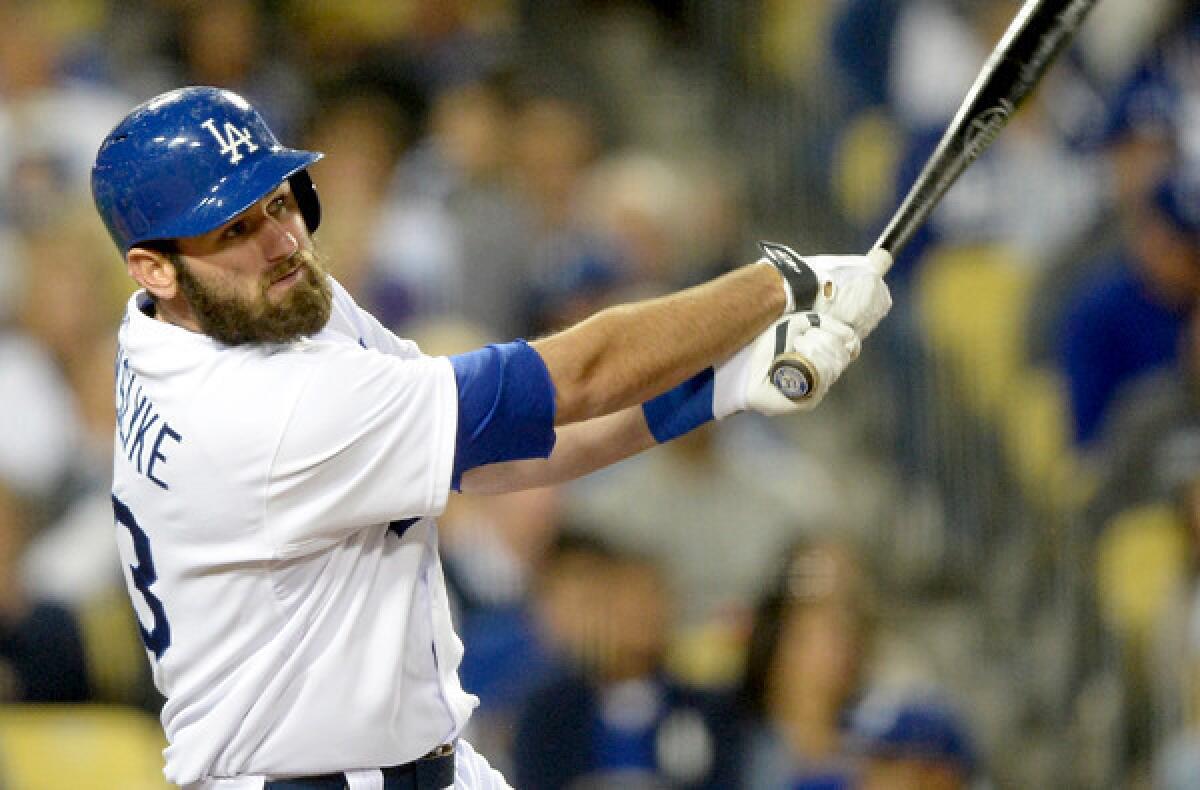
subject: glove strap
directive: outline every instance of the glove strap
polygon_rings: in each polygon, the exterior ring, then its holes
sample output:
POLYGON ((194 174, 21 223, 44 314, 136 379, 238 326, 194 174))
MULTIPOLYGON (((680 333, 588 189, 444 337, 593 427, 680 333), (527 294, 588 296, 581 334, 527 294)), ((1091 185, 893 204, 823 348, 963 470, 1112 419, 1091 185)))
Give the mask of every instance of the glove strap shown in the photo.
POLYGON ((759 245, 766 257, 767 262, 776 268, 784 278, 790 297, 787 312, 810 310, 815 303, 820 285, 817 276, 800 255, 785 245, 767 241, 760 241, 759 245))

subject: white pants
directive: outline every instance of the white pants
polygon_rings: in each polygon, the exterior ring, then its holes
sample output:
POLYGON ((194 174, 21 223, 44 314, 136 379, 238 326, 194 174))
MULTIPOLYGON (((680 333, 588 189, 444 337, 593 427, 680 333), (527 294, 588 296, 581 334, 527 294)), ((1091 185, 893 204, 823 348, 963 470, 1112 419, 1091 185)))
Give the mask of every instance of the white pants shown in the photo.
POLYGON ((485 757, 477 753, 465 739, 459 738, 456 743, 454 790, 513 790, 500 772, 492 768, 485 757))
MULTIPOLYGON (((486 758, 476 752, 465 739, 460 738, 456 741, 454 790, 513 790, 502 774, 491 767, 486 758)), ((267 780, 261 777, 240 777, 225 779, 211 779, 189 785, 187 790, 261 790, 267 780)), ((350 790, 380 790, 384 787, 382 772, 378 769, 345 772, 350 790)))

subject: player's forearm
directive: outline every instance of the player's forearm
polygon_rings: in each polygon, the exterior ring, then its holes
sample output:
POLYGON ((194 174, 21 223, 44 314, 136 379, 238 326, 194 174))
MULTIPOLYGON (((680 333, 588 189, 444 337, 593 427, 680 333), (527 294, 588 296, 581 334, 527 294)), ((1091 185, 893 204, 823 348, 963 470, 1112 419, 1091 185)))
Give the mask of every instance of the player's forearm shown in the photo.
POLYGON ((699 371, 727 357, 754 338, 784 311, 786 298, 780 274, 770 265, 749 265, 704 284, 671 295, 606 309, 570 329, 533 343, 546 365, 556 390, 556 425, 563 425, 611 413, 638 404, 673 387, 699 371))
POLYGON ((491 464, 474 468, 463 474, 460 488, 464 493, 483 494, 497 494, 568 482, 653 447, 657 443, 649 431, 640 405, 608 415, 559 428, 554 448, 549 458, 491 464))

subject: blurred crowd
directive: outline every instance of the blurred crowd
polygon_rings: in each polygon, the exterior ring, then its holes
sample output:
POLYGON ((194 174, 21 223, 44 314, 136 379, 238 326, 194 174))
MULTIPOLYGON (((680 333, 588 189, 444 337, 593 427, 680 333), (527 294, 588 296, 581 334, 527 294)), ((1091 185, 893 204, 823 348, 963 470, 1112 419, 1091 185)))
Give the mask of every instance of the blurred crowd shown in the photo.
MULTIPOLYGON (((1018 117, 961 180, 899 258, 889 280, 897 304, 847 378, 816 413, 769 422, 748 416, 719 423, 575 484, 494 498, 453 497, 440 526, 445 568, 466 650, 463 684, 482 699, 468 735, 521 788, 679 787, 760 790, 1200 786, 1200 314, 1192 310, 1200 293, 1200 1, 1107 0, 1018 117)), ((112 449, 114 332, 132 287, 89 202, 88 171, 100 139, 135 104, 171 86, 208 83, 237 90, 258 106, 283 141, 327 153, 312 170, 325 213, 317 239, 341 282, 388 326, 436 355, 561 328, 608 304, 688 286, 755 258, 757 238, 780 240, 808 253, 865 251, 935 145, 986 55, 1021 5, 1017 0, 557 0, 0 0, 0 615, 0 703, 112 704, 156 714, 158 707, 117 556, 108 490, 112 449)))

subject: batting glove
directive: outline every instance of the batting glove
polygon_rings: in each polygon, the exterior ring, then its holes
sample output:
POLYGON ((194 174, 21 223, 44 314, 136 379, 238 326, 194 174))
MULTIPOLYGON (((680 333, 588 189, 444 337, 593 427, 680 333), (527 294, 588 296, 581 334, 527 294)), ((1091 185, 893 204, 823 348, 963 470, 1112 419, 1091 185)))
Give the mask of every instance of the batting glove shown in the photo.
POLYGON ((846 324, 829 316, 811 312, 787 315, 724 363, 714 368, 713 415, 718 420, 737 412, 749 410, 770 416, 814 409, 862 348, 856 331, 846 324), (806 358, 816 374, 815 386, 811 396, 801 401, 788 400, 769 380, 769 370, 778 353, 795 352, 806 358))
POLYGON ((890 293, 880 273, 880 269, 871 256, 888 254, 881 250, 870 255, 824 255, 803 257, 787 246, 771 242, 759 242, 767 261, 781 272, 788 286, 789 310, 812 310, 848 325, 857 332, 860 340, 865 339, 888 312, 892 304, 890 293))

